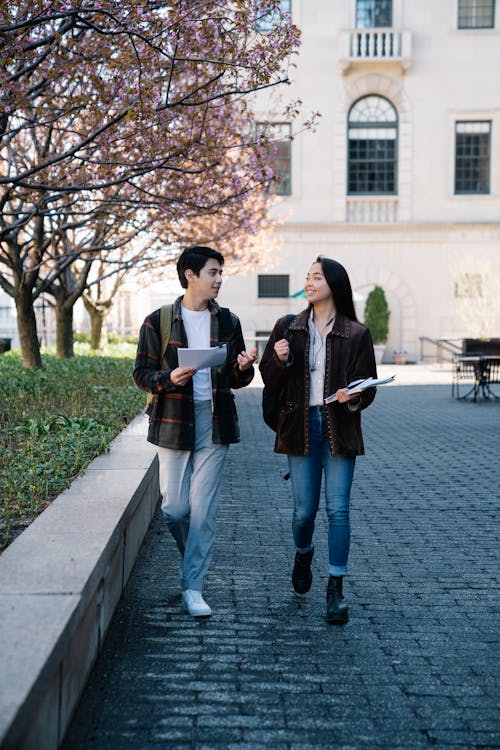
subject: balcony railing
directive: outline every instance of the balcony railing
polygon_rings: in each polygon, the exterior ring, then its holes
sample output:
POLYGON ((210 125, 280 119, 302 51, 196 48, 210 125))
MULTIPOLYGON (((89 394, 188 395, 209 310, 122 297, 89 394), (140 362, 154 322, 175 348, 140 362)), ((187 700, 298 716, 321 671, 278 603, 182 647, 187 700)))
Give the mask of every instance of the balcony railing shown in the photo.
POLYGON ((363 224, 393 224, 398 222, 398 196, 392 196, 388 197, 384 196, 348 196, 346 200, 346 223, 363 224))
POLYGON ((395 63, 401 66, 405 71, 409 68, 411 61, 411 31, 389 28, 372 28, 370 29, 358 29, 342 31, 340 37, 340 63, 344 74, 354 63, 376 63, 380 62, 387 63, 395 63))

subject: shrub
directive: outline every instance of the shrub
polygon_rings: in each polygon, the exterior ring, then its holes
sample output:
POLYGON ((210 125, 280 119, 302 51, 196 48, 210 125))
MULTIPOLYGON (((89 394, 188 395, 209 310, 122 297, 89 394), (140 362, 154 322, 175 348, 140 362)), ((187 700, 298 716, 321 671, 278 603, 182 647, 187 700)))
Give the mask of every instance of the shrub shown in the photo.
POLYGON ((381 287, 375 286, 368 296, 366 301, 364 317, 365 324, 370 330, 374 344, 385 344, 388 338, 390 313, 384 291, 381 287))
POLYGON ((74 332, 73 335, 73 339, 74 343, 81 343, 90 344, 90 334, 85 332, 74 332))
POLYGON ((108 342, 111 344, 120 344, 125 343, 134 345, 136 348, 138 341, 138 334, 130 335, 120 335, 113 332, 108 333, 108 342))

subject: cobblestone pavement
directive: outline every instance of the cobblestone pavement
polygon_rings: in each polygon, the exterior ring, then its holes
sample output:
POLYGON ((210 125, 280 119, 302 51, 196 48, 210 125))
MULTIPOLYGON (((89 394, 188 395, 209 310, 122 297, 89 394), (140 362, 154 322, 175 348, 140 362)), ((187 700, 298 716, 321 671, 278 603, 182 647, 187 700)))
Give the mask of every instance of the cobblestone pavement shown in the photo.
POLYGON ((273 435, 260 420, 260 388, 249 388, 236 394, 242 425, 242 442, 230 449, 224 477, 214 559, 204 592, 215 613, 209 621, 195 622, 181 610, 176 550, 159 517, 155 518, 64 746, 66 750, 147 750, 151 748, 249 750, 369 749, 408 750, 432 747, 452 749, 500 748, 498 649, 499 530, 497 520, 500 480, 500 401, 475 403, 452 401, 449 386, 431 385, 400 387, 393 385, 380 389, 374 404, 363 414, 367 455, 357 461, 352 497, 353 534, 349 575, 345 587, 350 606, 350 622, 342 627, 328 625, 324 619, 327 557, 324 505, 318 516, 313 588, 305 598, 291 591, 290 576, 292 556, 290 486, 283 478, 287 459, 272 453, 273 435))

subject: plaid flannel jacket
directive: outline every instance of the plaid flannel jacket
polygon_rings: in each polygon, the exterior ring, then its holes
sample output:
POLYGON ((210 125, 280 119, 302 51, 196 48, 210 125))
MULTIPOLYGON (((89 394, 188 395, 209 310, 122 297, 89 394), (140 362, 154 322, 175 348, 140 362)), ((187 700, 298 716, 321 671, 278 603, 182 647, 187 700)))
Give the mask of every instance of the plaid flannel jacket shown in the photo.
MULTIPOLYGON (((187 347, 188 343, 181 313, 182 296, 174 302, 170 339, 163 359, 160 363, 161 349, 160 308, 147 316, 141 327, 133 376, 134 381, 138 387, 155 395, 152 404, 148 410, 149 418, 148 441, 162 447, 183 450, 194 450, 194 408, 192 379, 186 386, 175 386, 170 379, 170 372, 178 366, 177 348, 187 347)), ((211 368, 213 408, 213 423, 212 438, 214 443, 225 444, 239 442, 239 429, 234 397, 231 390, 248 385, 254 377, 253 366, 241 373, 237 363, 237 355, 245 349, 240 322, 234 314, 229 313, 231 328, 225 331, 221 309, 215 302, 210 301, 208 306, 211 314, 210 329, 210 345, 215 346, 220 343, 226 343, 228 353, 226 363, 220 368, 211 368)))

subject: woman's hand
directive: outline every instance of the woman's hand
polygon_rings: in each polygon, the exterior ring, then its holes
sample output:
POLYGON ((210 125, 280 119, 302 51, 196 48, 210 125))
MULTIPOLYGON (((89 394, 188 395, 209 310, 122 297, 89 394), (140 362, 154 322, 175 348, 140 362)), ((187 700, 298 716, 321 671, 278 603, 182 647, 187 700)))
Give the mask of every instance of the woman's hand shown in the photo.
POLYGON ((354 393, 350 394, 346 389, 339 389, 336 391, 337 401, 340 403, 345 403, 357 399, 359 400, 360 396, 359 393, 354 393))
POLYGON ((253 365, 256 360, 257 356, 257 351, 254 347, 248 354, 246 351, 241 352, 237 357, 238 366, 240 371, 244 371, 248 369, 253 365))
POLYGON ((276 355, 280 362, 285 363, 288 361, 290 350, 288 341, 284 338, 275 342, 274 347, 274 351, 276 355))
POLYGON ((173 370, 170 374, 170 379, 174 386, 185 386, 196 372, 196 369, 185 367, 178 367, 173 370))

